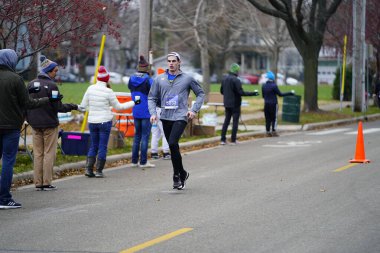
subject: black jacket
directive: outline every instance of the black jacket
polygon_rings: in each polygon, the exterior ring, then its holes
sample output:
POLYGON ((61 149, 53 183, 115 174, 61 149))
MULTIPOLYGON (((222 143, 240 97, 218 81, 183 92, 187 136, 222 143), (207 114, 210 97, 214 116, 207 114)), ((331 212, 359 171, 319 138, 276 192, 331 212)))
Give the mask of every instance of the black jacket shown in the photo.
POLYGON ((282 96, 280 97, 289 96, 295 95, 291 92, 286 92, 282 93, 279 89, 277 85, 274 81, 270 80, 269 79, 262 87, 262 95, 264 99, 264 102, 268 104, 276 104, 278 103, 277 96, 282 96))
POLYGON ((242 102, 241 96, 254 96, 259 95, 255 92, 246 92, 242 89, 242 85, 236 74, 230 73, 228 75, 223 78, 220 91, 223 95, 224 107, 231 108, 239 108, 241 105, 241 100, 242 102))
MULTIPOLYGON (((31 110, 27 110, 27 120, 30 125, 34 128, 53 128, 58 126, 59 122, 57 112, 68 112, 72 110, 75 110, 79 107, 75 104, 64 104, 60 101, 56 101, 58 102, 50 103, 43 107, 31 110)), ((44 73, 40 73, 36 79, 32 81, 28 84, 28 89, 33 87, 35 81, 40 82, 40 92, 31 94, 29 95, 34 98, 51 97, 52 95, 52 91, 55 90, 59 92, 59 90, 55 82, 48 76, 44 73)))
POLYGON ((34 108, 42 106, 49 103, 49 98, 33 99, 30 98, 24 82, 20 76, 12 69, 5 65, 0 65, 0 130, 16 129, 20 130, 25 119, 25 110, 28 108, 34 108))

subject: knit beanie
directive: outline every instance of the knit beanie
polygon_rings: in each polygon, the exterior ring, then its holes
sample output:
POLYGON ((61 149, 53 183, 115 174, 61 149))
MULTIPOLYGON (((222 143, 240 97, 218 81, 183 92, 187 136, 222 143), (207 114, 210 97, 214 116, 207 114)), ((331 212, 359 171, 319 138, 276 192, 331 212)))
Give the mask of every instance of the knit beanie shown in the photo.
POLYGON ((40 58, 41 66, 41 71, 45 73, 51 72, 57 65, 58 67, 58 64, 57 63, 46 58, 47 57, 42 55, 40 58))
POLYGON ((100 66, 98 70, 97 80, 99 81, 108 82, 110 78, 110 76, 105 67, 104 66, 100 66))
POLYGON ((240 66, 236 63, 232 63, 234 64, 231 64, 230 68, 230 72, 234 74, 237 74, 239 72, 240 68, 240 66))
POLYGON ((139 71, 137 72, 142 72, 149 73, 150 71, 149 64, 145 59, 143 55, 140 55, 140 56, 137 69, 139 71))
POLYGON ((275 76, 273 72, 269 71, 266 73, 266 78, 273 81, 275 80, 275 76))

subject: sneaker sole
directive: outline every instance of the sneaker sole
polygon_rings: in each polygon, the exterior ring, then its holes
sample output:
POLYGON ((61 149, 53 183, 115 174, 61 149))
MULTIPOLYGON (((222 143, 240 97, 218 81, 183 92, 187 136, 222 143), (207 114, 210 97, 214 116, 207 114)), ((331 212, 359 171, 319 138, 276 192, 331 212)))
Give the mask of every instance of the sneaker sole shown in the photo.
POLYGON ((53 191, 57 190, 57 186, 56 188, 43 188, 44 191, 53 191))
POLYGON ((0 209, 14 209, 21 208, 21 206, 0 206, 0 209))

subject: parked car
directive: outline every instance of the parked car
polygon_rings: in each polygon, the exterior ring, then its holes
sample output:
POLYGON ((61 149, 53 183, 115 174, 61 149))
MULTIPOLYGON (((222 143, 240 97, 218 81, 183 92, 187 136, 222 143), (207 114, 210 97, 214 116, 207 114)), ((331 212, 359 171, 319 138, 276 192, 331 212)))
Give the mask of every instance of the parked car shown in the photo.
MULTIPOLYGON (((291 77, 286 78, 286 83, 284 80, 284 75, 281 73, 277 73, 277 82, 276 80, 277 85, 296 85, 300 82, 296 79, 291 77)), ((266 73, 265 73, 260 76, 259 84, 261 85, 265 84, 267 80, 266 75, 266 73)))
POLYGON ((78 82, 80 81, 79 77, 74 74, 71 73, 58 71, 56 76, 55 79, 56 81, 60 83, 61 82, 78 82))
POLYGON ((200 74, 196 71, 198 70, 193 68, 187 67, 183 67, 185 68, 181 68, 182 71, 187 74, 193 77, 197 82, 202 83, 203 81, 203 75, 200 74))
MULTIPOLYGON (((120 74, 115 72, 108 72, 110 76, 110 78, 109 82, 112 84, 127 84, 129 83, 124 83, 123 78, 124 77, 120 74)), ((90 81, 92 83, 94 83, 94 76, 91 76, 90 81)))
POLYGON ((242 76, 238 76, 238 78, 241 82, 243 84, 251 84, 250 80, 242 76))
POLYGON ((248 74, 241 74, 240 77, 243 78, 244 78, 248 80, 250 84, 256 84, 256 86, 259 82, 260 76, 256 75, 248 74))

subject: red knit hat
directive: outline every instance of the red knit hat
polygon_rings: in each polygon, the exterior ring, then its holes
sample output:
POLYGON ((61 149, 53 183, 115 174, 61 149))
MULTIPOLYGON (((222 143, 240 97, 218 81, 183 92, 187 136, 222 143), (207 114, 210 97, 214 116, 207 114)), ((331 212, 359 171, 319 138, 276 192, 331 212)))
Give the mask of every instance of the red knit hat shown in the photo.
POLYGON ((98 70, 97 80, 99 81, 108 82, 110 78, 110 76, 105 67, 104 66, 100 66, 98 70))
POLYGON ((150 71, 149 63, 146 61, 143 55, 140 55, 137 69, 139 71, 137 72, 142 72, 149 73, 150 71))

